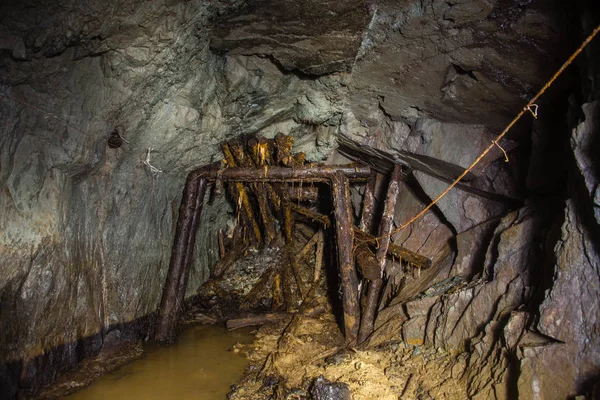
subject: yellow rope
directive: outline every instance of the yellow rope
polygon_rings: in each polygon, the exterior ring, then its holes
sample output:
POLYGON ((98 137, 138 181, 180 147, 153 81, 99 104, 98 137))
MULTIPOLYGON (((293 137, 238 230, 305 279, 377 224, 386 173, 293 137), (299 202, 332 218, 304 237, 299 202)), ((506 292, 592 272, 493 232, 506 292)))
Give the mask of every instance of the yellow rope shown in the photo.
POLYGON ((440 195, 421 211, 413 217, 410 220, 391 232, 376 239, 380 239, 387 236, 391 236, 401 231, 412 224, 421 217, 445 196, 488 154, 526 112, 530 111, 534 104, 540 97, 554 82, 574 60, 600 31, 600 24, 586 39, 576 51, 571 56, 535 96, 518 114, 508 125, 496 139, 478 156, 466 170, 443 191, 440 195))

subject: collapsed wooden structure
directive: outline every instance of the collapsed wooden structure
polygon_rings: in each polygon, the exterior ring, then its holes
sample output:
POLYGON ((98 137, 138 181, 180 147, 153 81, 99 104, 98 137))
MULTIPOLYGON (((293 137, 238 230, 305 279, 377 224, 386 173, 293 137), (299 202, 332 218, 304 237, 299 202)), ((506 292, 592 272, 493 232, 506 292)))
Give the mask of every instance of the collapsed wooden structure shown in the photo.
MULTIPOLYGON (((373 325, 381 291, 387 256, 393 256, 419 268, 429 268, 431 260, 389 242, 395 207, 403 174, 401 165, 396 166, 391 176, 380 226, 374 237, 374 191, 376 174, 367 165, 318 165, 305 163, 304 154, 292 154, 293 137, 278 134, 274 139, 256 138, 231 141, 222 145, 225 161, 205 166, 189 173, 183 193, 171 256, 168 274, 161 301, 154 339, 163 342, 171 342, 174 338, 184 299, 197 231, 207 189, 211 184, 217 194, 221 193, 226 182, 230 197, 236 201, 240 223, 248 241, 267 245, 275 243, 281 235, 286 243, 292 240, 294 215, 301 215, 326 228, 334 228, 345 337, 349 344, 362 343, 373 331, 373 325), (318 200, 318 189, 313 184, 328 184, 331 190, 333 207, 333 223, 328 216, 294 202, 294 199, 318 200), (350 194, 350 182, 366 182, 360 225, 355 227, 350 194), (369 283, 365 300, 361 311, 359 295, 359 277, 369 283), (277 229, 276 219, 281 227, 281 234, 277 229)), ((317 243, 317 253, 323 253, 323 234, 321 229, 306 244, 301 252, 306 252, 317 243)), ((222 239, 220 237, 221 256, 226 258, 222 239)), ((223 274, 224 270, 214 270, 213 275, 223 274)))

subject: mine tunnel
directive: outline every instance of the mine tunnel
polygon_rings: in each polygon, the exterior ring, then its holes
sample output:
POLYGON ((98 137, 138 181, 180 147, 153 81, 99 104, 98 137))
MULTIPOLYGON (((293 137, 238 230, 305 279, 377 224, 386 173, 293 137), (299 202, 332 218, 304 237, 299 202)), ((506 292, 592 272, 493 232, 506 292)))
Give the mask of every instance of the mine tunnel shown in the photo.
POLYGON ((600 155, 600 4, 595 0, 338 0, 4 1, 0 6, 0 399, 382 399, 600 399, 600 155))

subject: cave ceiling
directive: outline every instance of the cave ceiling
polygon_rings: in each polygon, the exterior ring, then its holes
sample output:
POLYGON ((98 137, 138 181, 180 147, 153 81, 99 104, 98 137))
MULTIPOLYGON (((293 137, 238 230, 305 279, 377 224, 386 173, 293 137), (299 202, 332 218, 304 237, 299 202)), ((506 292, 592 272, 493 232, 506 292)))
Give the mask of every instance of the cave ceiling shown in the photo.
POLYGON ((392 119, 411 123, 424 116, 447 122, 485 125, 497 134, 524 104, 533 96, 564 59, 568 41, 563 25, 565 14, 559 2, 490 0, 448 1, 317 1, 255 1, 218 21, 210 45, 214 50, 231 54, 255 55, 272 59, 284 70, 313 76, 339 72, 350 72, 349 104, 354 114, 364 125, 377 124, 377 115, 381 113, 392 119))

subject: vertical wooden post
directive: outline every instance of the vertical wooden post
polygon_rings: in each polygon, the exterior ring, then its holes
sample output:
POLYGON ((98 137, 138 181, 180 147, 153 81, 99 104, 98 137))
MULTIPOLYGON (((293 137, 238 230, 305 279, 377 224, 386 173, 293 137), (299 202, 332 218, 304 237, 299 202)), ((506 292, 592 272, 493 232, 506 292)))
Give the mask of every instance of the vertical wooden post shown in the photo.
POLYGON ((219 258, 222 259, 225 257, 226 249, 225 251, 224 237, 223 230, 221 229, 219 229, 217 234, 218 234, 219 255, 219 258))
POLYGON ((402 166, 396 165, 391 175, 381 222, 379 234, 379 246, 377 250, 376 255, 379 265, 379 278, 372 281, 369 285, 367 292, 367 297, 362 314, 360 330, 358 338, 358 344, 363 342, 373 333, 375 316, 383 283, 383 274, 385 270, 386 258, 387 253, 390 242, 390 234, 392 230, 396 204, 400 188, 400 182, 402 178, 402 166))
POLYGON ((315 268, 313 281, 316 285, 319 280, 321 275, 321 271, 323 263, 323 255, 324 251, 325 239, 324 232, 321 227, 318 232, 319 237, 318 238, 316 253, 315 258, 315 268))
MULTIPOLYGON (((364 232, 371 233, 373 229, 373 225, 375 210, 375 196, 374 194, 378 176, 376 171, 372 169, 363 197, 362 210, 359 225, 359 229, 364 232)), ((364 272, 368 270, 361 264, 362 258, 359 256, 369 249, 363 249, 359 247, 356 252, 357 257, 356 258, 357 266, 361 269, 362 277, 359 293, 358 292, 360 306, 362 311, 361 316, 364 312, 366 299, 366 290, 368 282, 364 272)))
POLYGON ((342 296, 345 338, 347 343, 354 342, 357 337, 359 325, 358 280, 355 268, 353 250, 354 237, 350 196, 350 188, 348 179, 342 172, 337 172, 332 177, 331 183, 333 196, 337 250, 342 296))
POLYGON ((163 291, 155 333, 155 340, 163 342, 170 342, 174 339, 176 326, 179 318, 182 295, 178 293, 183 289, 182 285, 187 284, 185 276, 191 257, 190 240, 192 244, 199 221, 199 217, 203 203, 207 182, 204 178, 191 178, 191 173, 186 182, 182 199, 172 250, 167 278, 163 291))
POLYGON ((204 199, 208 185, 208 179, 199 179, 198 186, 198 192, 194 206, 194 211, 192 219, 191 228, 188 239, 186 254, 183 265, 183 270, 181 274, 177 291, 177 300, 175 305, 177 314, 175 317, 175 326, 177 323, 184 303, 188 280, 193 257, 196 240, 196 236, 198 229, 201 215, 203 207, 204 199))
POLYGON ((282 185, 281 196, 281 212, 283 219, 283 230, 285 241, 286 243, 290 243, 292 240, 293 222, 291 209, 290 204, 289 194, 287 190, 287 186, 282 185))
POLYGON ((359 227, 359 229, 367 233, 371 233, 374 217, 375 204, 375 200, 374 193, 377 180, 377 172, 373 170, 370 177, 363 196, 363 205, 359 227))

